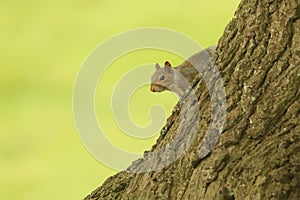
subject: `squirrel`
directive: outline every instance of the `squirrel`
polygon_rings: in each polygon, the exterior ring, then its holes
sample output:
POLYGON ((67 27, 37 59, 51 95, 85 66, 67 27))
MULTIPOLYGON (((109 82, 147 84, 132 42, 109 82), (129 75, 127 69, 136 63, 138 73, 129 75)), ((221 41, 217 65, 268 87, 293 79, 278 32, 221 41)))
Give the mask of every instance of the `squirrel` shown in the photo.
POLYGON ((195 54, 189 58, 180 65, 176 67, 172 68, 172 67, 169 61, 165 61, 164 66, 165 67, 161 67, 157 62, 155 65, 156 70, 151 78, 151 85, 150 90, 153 92, 160 92, 168 90, 176 93, 179 97, 183 96, 185 92, 192 83, 194 78, 200 71, 204 67, 211 62, 211 57, 217 46, 211 46, 195 54))

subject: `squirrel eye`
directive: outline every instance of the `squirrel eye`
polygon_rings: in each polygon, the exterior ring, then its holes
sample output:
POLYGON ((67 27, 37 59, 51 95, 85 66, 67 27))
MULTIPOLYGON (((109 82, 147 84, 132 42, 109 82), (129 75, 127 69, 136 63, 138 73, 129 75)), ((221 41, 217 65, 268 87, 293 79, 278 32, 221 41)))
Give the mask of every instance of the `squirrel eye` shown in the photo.
POLYGON ((161 81, 165 80, 165 76, 163 75, 160 76, 160 81, 161 81))

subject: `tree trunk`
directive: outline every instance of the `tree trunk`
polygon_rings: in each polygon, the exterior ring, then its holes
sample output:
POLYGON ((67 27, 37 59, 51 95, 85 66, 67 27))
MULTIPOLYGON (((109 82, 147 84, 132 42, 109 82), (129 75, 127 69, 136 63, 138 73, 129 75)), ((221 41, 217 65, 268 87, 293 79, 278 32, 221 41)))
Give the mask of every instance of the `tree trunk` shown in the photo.
MULTIPOLYGON (((211 104, 208 89, 203 81, 196 82, 194 89, 199 100, 200 110, 200 117, 183 119, 187 129, 192 129, 195 124, 195 120, 199 121, 199 128, 191 145, 185 154, 168 166, 159 170, 143 173, 133 173, 121 172, 107 179, 104 184, 90 194, 86 199, 185 199, 203 200, 266 199, 300 199, 300 44, 300 2, 296 0, 243 0, 240 4, 233 19, 226 28, 222 37, 219 41, 214 61, 222 76, 226 91, 227 106, 226 111, 226 123, 217 144, 209 154, 200 159, 194 158, 202 144, 210 118, 211 104)), ((157 142, 150 151, 154 151, 167 144, 173 138, 180 123, 179 117, 180 113, 191 112, 178 104, 163 129, 157 142)), ((129 169, 141 167, 142 163, 147 162, 146 153, 144 158, 138 159, 129 169)))

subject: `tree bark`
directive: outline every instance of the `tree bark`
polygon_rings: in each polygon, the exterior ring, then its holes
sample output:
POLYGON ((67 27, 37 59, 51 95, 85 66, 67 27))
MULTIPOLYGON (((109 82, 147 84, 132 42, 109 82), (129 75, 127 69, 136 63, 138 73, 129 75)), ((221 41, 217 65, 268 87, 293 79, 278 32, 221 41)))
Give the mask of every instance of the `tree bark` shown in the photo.
MULTIPOLYGON (((200 149, 210 120, 211 104, 208 89, 203 81, 197 80, 194 87, 200 106, 200 118, 186 118, 184 122, 188 130, 192 129, 196 120, 199 121, 199 128, 191 145, 185 154, 170 165, 160 170, 144 173, 133 173, 121 172, 107 179, 104 184, 87 196, 86 200, 105 199, 189 199, 202 200, 267 199, 300 199, 300 51, 300 2, 296 0, 243 0, 240 4, 233 19, 226 28, 220 40, 214 57, 215 63, 221 74, 225 85, 227 102, 226 121, 222 134, 212 152, 206 157, 200 160, 195 158, 195 152, 200 149)), ((150 151, 154 151, 167 144, 174 136, 180 122, 179 118, 180 112, 191 112, 177 104, 163 129, 157 142, 150 151)), ((129 168, 140 167, 139 163, 147 162, 145 157, 134 162, 129 168)))

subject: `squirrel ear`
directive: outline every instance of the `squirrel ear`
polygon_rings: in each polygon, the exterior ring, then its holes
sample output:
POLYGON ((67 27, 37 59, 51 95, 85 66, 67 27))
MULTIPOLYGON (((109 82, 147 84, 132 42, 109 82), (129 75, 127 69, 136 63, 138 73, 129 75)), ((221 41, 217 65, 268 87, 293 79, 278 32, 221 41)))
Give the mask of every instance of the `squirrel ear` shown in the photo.
POLYGON ((171 67, 171 65, 169 61, 165 61, 164 65, 167 66, 171 67))
POLYGON ((157 62, 155 65, 156 70, 160 69, 160 66, 157 62))
POLYGON ((165 70, 166 71, 171 74, 175 73, 174 72, 172 68, 170 63, 167 61, 166 60, 164 68, 165 70))

